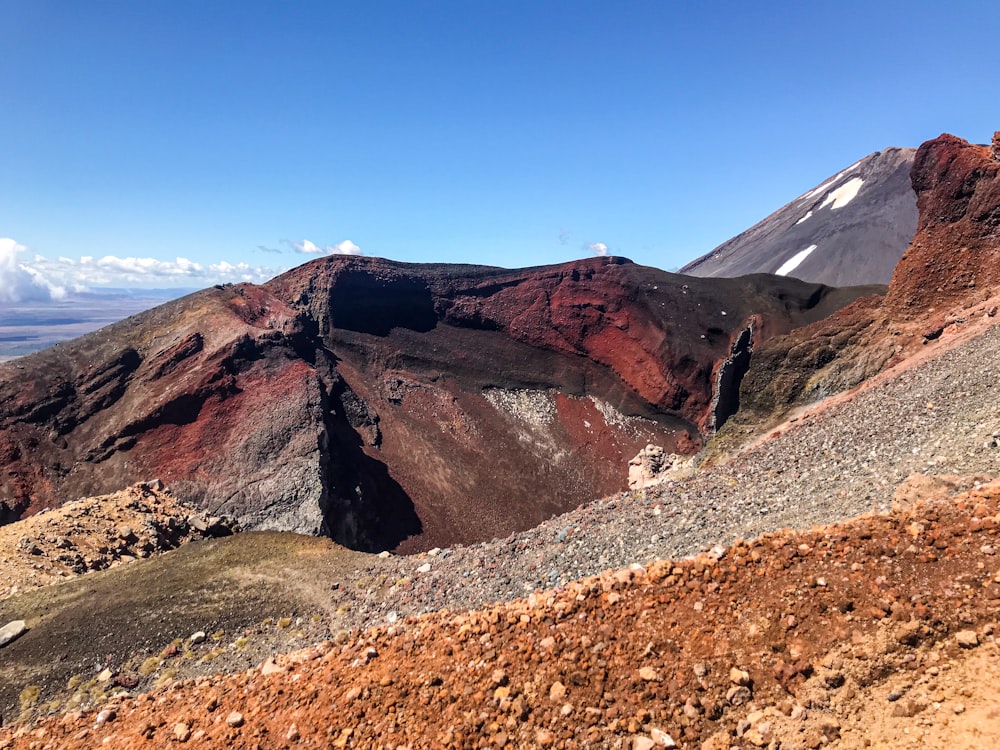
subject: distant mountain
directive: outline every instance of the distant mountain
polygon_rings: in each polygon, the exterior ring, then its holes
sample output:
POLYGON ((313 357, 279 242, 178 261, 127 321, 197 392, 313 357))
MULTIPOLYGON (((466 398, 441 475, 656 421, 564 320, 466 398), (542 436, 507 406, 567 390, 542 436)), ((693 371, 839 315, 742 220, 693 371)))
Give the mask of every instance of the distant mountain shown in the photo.
POLYGON ((754 226, 680 269, 680 273, 705 277, 733 277, 753 273, 771 273, 834 286, 888 283, 898 261, 914 236, 917 225, 916 195, 909 179, 916 148, 891 148, 869 155, 783 207, 754 226))

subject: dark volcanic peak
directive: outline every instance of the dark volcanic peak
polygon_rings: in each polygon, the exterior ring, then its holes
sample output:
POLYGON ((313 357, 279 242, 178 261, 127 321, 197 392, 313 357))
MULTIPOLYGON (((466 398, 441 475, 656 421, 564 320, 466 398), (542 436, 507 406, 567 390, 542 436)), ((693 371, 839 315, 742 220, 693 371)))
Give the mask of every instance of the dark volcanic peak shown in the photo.
POLYGON ((508 535, 580 503, 625 488, 628 460, 649 442, 674 452, 691 453, 736 404, 745 347, 829 314, 868 290, 840 290, 767 275, 715 280, 678 276, 616 258, 597 258, 555 266, 514 270, 468 266, 412 265, 358 256, 314 260, 261 286, 243 285, 210 288, 52 349, 0 367, 0 504, 6 521, 82 495, 102 494, 154 476, 212 514, 233 516, 245 527, 321 531, 356 549, 411 549, 508 535))
POLYGON ((888 283, 896 264, 913 237, 917 224, 916 196, 909 180, 916 148, 890 148, 872 154, 837 174, 772 214, 756 225, 682 268, 680 272, 697 276, 728 277, 751 273, 773 273, 836 286, 888 283))

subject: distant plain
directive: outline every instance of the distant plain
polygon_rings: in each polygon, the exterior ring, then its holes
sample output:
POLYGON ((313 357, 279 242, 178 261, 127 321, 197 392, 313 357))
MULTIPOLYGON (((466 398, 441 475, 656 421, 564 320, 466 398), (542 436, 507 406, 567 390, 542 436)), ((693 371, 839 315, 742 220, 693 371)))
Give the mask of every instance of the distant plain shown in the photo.
POLYGON ((192 290, 171 289, 127 290, 110 289, 97 292, 78 293, 58 301, 12 303, 0 308, 0 362, 8 361, 90 332, 185 294, 192 290))

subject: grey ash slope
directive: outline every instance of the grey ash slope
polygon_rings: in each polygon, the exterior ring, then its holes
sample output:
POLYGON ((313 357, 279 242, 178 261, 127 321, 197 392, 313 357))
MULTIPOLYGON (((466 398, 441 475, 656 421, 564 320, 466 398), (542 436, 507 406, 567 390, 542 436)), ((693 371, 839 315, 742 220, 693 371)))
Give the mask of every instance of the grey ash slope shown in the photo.
POLYGON ((705 277, 731 277, 754 273, 776 273, 798 254, 815 245, 813 250, 787 274, 803 280, 835 286, 888 283, 895 266, 912 239, 917 227, 916 197, 910 182, 910 170, 914 160, 915 148, 890 148, 866 157, 794 200, 749 229, 682 268, 681 273, 705 277))

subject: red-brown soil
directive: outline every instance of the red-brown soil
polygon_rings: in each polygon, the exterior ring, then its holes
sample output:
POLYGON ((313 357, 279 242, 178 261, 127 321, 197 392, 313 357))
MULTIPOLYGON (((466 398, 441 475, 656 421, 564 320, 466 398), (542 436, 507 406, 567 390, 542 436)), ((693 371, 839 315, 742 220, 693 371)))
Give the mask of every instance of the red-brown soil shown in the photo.
POLYGON ((148 695, 110 701, 101 719, 95 710, 6 731, 3 748, 172 747, 185 741, 211 747, 629 747, 649 747, 666 732, 681 747, 857 748, 877 739, 890 747, 917 746, 921 737, 988 742, 997 738, 996 722, 976 724, 998 710, 995 682, 983 690, 1000 657, 995 631, 1000 605, 1000 482, 990 482, 953 498, 931 491, 936 484, 916 482, 902 493, 895 511, 803 532, 780 532, 685 561, 666 561, 606 574, 483 611, 426 615, 281 657, 261 671, 175 684, 148 695), (979 678, 966 685, 957 678, 965 673, 979 678))

